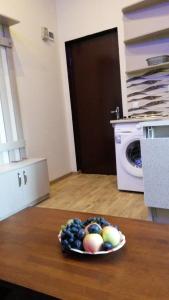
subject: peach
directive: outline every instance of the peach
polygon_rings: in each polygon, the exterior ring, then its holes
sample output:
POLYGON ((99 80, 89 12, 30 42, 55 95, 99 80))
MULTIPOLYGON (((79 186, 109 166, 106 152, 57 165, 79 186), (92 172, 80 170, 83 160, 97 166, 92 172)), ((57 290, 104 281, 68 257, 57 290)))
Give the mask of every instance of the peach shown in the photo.
POLYGON ((90 233, 92 234, 87 234, 84 239, 83 242, 83 246, 85 250, 86 251, 92 253, 98 252, 100 250, 103 243, 103 240, 101 235, 96 233, 90 233))

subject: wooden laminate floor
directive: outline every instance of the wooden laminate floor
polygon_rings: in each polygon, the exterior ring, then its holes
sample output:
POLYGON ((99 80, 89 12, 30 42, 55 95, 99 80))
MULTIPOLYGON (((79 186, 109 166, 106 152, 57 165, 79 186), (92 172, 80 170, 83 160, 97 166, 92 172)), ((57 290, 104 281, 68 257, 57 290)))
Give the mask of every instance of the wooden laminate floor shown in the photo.
POLYGON ((98 175, 93 175, 77 173, 69 176, 51 185, 51 193, 50 198, 42 202, 37 206, 42 207, 62 209, 76 211, 89 212, 93 213, 106 214, 117 216, 133 218, 146 220, 148 214, 147 209, 144 204, 143 197, 143 193, 123 192, 118 192, 116 185, 116 176, 98 175))

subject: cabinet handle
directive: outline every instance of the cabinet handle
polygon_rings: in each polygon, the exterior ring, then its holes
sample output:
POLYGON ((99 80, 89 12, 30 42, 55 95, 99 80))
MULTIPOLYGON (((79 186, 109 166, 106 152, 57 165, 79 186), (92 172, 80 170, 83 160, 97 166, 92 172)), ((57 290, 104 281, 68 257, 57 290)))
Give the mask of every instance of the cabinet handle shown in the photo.
POLYGON ((18 177, 18 183, 19 187, 21 187, 22 181, 22 179, 20 173, 17 173, 18 177))
POLYGON ((24 183, 26 186, 27 182, 27 176, 25 171, 23 171, 24 183))

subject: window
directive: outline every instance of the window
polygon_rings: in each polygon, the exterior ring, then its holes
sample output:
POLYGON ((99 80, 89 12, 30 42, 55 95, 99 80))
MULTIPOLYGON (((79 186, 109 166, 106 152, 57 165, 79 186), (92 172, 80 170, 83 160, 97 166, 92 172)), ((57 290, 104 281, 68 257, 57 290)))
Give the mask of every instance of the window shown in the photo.
POLYGON ((20 114, 18 99, 17 94, 15 74, 13 65, 12 48, 12 44, 9 30, 9 26, 18 23, 18 22, 9 18, 0 15, 0 164, 8 163, 21 160, 25 157, 25 145, 23 137, 23 133, 20 114))

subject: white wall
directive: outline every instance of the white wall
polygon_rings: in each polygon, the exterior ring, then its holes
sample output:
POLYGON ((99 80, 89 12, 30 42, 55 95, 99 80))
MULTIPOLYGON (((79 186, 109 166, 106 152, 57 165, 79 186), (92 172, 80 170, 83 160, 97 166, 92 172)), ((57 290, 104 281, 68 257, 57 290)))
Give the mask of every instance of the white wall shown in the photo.
POLYGON ((62 74, 62 78, 64 90, 64 100, 66 109, 68 134, 69 138, 69 146, 71 153, 71 169, 76 170, 74 143, 72 124, 71 110, 70 105, 70 98, 68 85, 67 72, 65 52, 65 47, 64 43, 69 40, 74 39, 101 31, 109 29, 114 27, 118 27, 119 47, 120 60, 121 78, 122 89, 123 109, 124 115, 127 115, 126 85, 125 66, 125 54, 123 40, 124 40, 123 19, 121 9, 123 8, 121 7, 137 2, 132 0, 103 0, 105 1, 97 0, 56 0, 56 4, 58 20, 58 25, 60 52, 62 74))
POLYGON ((27 148, 27 153, 29 157, 46 157, 48 161, 50 179, 53 179, 71 171, 70 158, 68 148, 68 141, 66 124, 65 119, 66 115, 63 99, 63 92, 60 71, 60 63, 58 51, 57 29, 56 10, 56 4, 55 0, 0 0, 0 5, 1 9, 0 13, 20 20, 20 24, 11 27, 11 31, 14 44, 14 60, 16 71, 17 83, 24 132, 27 148), (55 42, 44 43, 41 39, 41 26, 45 26, 55 33, 55 42))
POLYGON ((14 44, 14 59, 21 112, 23 124, 24 133, 27 146, 27 153, 29 157, 38 157, 45 156, 48 160, 50 180, 56 178, 76 169, 76 165, 70 101, 64 44, 65 41, 108 29, 118 26, 119 36, 120 66, 121 70, 122 90, 124 113, 126 112, 125 60, 123 44, 123 26, 121 10, 121 6, 136 2, 131 0, 71 0, 0 0, 1 13, 20 20, 20 24, 11 27, 11 31, 14 44), (55 42, 46 43, 41 40, 41 26, 45 26, 55 33, 55 42))

